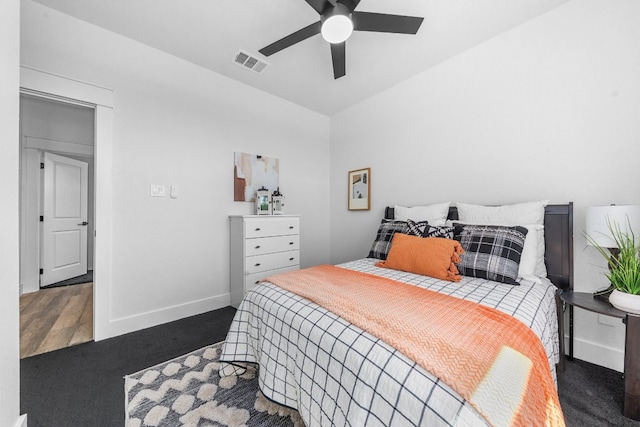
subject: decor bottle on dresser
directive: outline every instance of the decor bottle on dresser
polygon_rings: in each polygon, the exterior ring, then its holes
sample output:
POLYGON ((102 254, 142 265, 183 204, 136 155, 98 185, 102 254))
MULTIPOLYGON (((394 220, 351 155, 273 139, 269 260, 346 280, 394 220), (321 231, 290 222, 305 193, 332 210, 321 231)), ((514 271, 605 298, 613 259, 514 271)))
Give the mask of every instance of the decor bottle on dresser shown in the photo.
POLYGON ((274 216, 252 215, 230 216, 230 285, 231 305, 237 308, 246 293, 262 279, 269 276, 292 270, 299 269, 300 259, 300 215, 284 215, 274 216))

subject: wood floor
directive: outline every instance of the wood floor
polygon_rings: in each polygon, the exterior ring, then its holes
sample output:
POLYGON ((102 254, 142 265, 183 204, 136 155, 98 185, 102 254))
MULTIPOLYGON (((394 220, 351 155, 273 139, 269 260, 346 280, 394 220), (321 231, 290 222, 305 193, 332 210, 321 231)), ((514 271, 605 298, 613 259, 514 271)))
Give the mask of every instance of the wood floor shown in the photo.
POLYGON ((84 284, 45 289, 20 296, 20 358, 23 358, 86 342, 93 340, 93 282, 84 284))

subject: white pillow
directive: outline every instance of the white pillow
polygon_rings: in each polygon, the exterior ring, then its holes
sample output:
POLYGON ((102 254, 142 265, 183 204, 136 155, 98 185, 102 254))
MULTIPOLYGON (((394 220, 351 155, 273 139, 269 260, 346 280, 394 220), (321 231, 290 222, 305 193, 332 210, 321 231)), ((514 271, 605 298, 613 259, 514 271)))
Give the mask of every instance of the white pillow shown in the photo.
POLYGON ((547 277, 547 272, 544 260, 545 249, 544 230, 544 212, 549 200, 498 206, 494 207, 461 203, 457 203, 458 215, 460 222, 482 225, 500 225, 511 226, 518 225, 525 226, 528 230, 519 267, 519 277, 537 282, 541 282, 537 277, 547 277))
POLYGON ((544 226, 536 224, 524 225, 528 230, 524 245, 519 268, 519 277, 539 283, 542 283, 538 278, 547 276, 546 267, 544 261, 544 226))
POLYGON ((538 231, 538 235, 537 244, 538 242, 537 258, 535 274, 538 277, 547 277, 547 271, 545 263, 545 242, 544 225, 538 231))
POLYGON ((446 222, 449 210, 450 202, 444 202, 446 203, 434 204, 426 206, 406 207, 395 205, 394 210, 394 220, 405 221, 409 219, 415 221, 428 221, 429 224, 435 226, 443 226, 446 222))
POLYGON ((512 226, 516 225, 535 224, 544 225, 544 220, 545 208, 548 203, 548 199, 543 201, 531 202, 508 205, 496 206, 487 206, 461 203, 457 203, 458 216, 460 220, 471 224, 486 225, 507 225, 512 226))

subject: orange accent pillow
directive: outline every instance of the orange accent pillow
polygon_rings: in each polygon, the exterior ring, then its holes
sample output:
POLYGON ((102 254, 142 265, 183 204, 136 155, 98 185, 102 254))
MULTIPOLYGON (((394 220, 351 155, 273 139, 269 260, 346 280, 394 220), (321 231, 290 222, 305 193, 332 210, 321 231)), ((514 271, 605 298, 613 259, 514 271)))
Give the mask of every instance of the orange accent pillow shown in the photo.
POLYGON ((459 242, 455 240, 443 238, 426 238, 408 235, 400 233, 395 233, 392 240, 391 248, 386 260, 374 264, 379 267, 395 269, 428 276, 444 280, 457 282, 461 280, 461 276, 455 264, 460 262, 460 256, 464 251, 459 242))

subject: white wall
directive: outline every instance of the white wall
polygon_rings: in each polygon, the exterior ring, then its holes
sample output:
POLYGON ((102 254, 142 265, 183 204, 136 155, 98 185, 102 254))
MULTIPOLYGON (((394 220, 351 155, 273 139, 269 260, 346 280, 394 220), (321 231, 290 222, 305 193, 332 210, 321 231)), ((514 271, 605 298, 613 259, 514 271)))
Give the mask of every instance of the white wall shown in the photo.
POLYGON ((329 211, 326 203, 317 204, 317 200, 329 200, 329 119, 174 57, 29 1, 24 1, 22 11, 21 64, 112 89, 114 94, 113 129, 113 178, 112 267, 108 310, 115 335, 188 315, 228 305, 229 267, 228 215, 252 213, 252 204, 233 202, 233 152, 240 151, 280 158, 280 187, 286 198, 287 213, 302 214, 302 266, 329 262, 329 211), (151 184, 179 186, 179 198, 151 198, 148 191, 151 184))
POLYGON ((20 0, 5 0, 0 3, 0 153, 0 192, 2 199, 0 206, 0 291, 0 335, 2 339, 2 350, 0 356, 0 426, 19 426, 19 337, 18 292, 19 287, 18 228, 19 223, 18 208, 18 173, 19 157, 18 153, 19 67, 20 0))
MULTIPOLYGON (((493 39, 331 118, 331 260, 335 263, 367 255, 385 205, 415 205, 447 201, 494 204, 550 199, 552 203, 574 202, 575 290, 589 292, 604 286, 604 263, 583 238, 585 208, 590 205, 640 203, 640 168, 636 165, 640 156, 640 69, 640 1, 574 0, 493 39), (372 208, 368 213, 347 211, 347 171, 371 166, 372 208)), ((613 326, 600 324, 596 315, 575 309, 576 357, 621 370, 623 365, 624 327, 619 321, 613 326)))

